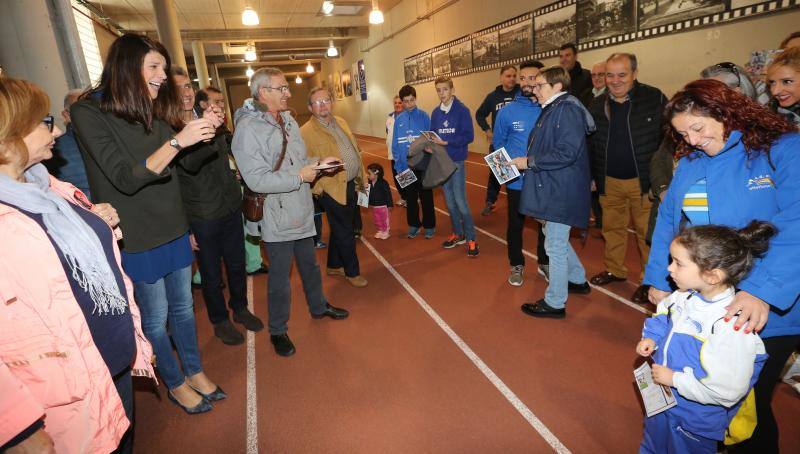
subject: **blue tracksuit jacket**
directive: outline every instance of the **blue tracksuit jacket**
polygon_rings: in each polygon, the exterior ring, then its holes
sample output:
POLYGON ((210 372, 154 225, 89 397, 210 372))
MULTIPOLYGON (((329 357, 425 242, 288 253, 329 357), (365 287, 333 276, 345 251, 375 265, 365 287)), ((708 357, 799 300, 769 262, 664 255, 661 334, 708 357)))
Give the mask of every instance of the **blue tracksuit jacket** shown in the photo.
MULTIPOLYGON (((531 98, 526 97, 521 94, 517 94, 516 98, 499 111, 494 124, 493 149, 505 148, 511 158, 527 156, 527 140, 541 113, 541 106, 531 98)), ((523 185, 523 178, 521 176, 506 183, 508 189, 521 190, 523 185)))
POLYGON ((408 168, 407 156, 409 147, 419 136, 422 131, 430 130, 430 126, 431 120, 427 113, 416 107, 413 110, 401 112, 395 119, 392 144, 392 152, 395 163, 394 168, 398 173, 402 172, 408 168))
POLYGON ((787 133, 772 144, 770 151, 771 166, 763 152, 748 161, 740 131, 733 131, 721 152, 713 157, 697 152, 681 159, 667 193, 660 205, 644 282, 664 291, 671 291, 668 279, 669 245, 681 227, 683 200, 690 187, 701 178, 706 178, 710 223, 742 228, 754 219, 772 222, 779 231, 771 241, 769 250, 763 258, 756 261, 750 273, 737 287, 756 296, 772 306, 765 329, 760 333, 762 338, 800 334, 800 305, 797 301, 800 293, 800 198, 800 133, 787 133))
POLYGON ((435 131, 444 141, 448 142, 446 148, 449 156, 455 162, 465 161, 468 151, 468 144, 472 143, 474 139, 474 131, 471 114, 468 108, 454 96, 450 110, 446 114, 439 105, 433 110, 431 120, 431 130, 435 131))

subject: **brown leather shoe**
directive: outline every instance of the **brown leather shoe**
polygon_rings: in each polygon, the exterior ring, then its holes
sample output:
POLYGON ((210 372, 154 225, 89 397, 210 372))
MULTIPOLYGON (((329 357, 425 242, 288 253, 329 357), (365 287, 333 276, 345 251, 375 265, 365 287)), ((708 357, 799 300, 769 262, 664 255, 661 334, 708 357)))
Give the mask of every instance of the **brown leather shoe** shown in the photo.
POLYGON ((329 276, 345 276, 345 272, 343 267, 341 268, 327 268, 325 273, 329 276))
POLYGON ((633 294, 631 298, 631 302, 642 305, 649 303, 648 293, 650 286, 648 285, 640 285, 633 294))
POLYGON ((359 288, 366 287, 368 283, 368 281, 362 276, 360 275, 352 277, 347 277, 346 275, 346 280, 353 286, 359 288))
POLYGON ((625 281, 626 278, 617 277, 608 271, 604 271, 599 273, 590 279, 590 282, 595 285, 602 286, 607 284, 611 282, 618 282, 625 281))

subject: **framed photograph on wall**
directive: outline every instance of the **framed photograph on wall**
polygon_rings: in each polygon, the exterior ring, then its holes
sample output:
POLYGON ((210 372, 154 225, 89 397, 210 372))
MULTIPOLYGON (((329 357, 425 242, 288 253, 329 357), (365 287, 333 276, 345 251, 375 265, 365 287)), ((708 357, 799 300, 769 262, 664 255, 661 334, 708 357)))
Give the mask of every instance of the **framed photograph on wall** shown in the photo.
POLYGON ((406 83, 411 83, 415 82, 418 78, 417 73, 417 63, 416 59, 406 59, 404 62, 404 79, 406 83))
POLYGON ((639 16, 638 15, 639 29, 641 30, 667 24, 675 23, 701 16, 725 11, 727 0, 638 0, 639 16))
POLYGON ((452 45, 449 49, 449 53, 452 72, 468 70, 472 67, 472 44, 471 40, 465 40, 465 41, 452 45))
POLYGON ((433 77, 433 69, 431 53, 421 56, 417 60, 417 80, 422 80, 429 79, 433 77))
POLYGON ((499 42, 499 36, 497 31, 496 31, 478 36, 472 37, 472 45, 473 67, 476 68, 497 63, 500 61, 499 42))
POLYGON ((636 4, 634 0, 577 0, 577 39, 579 43, 583 43, 618 35, 634 32, 636 28, 635 13, 636 4))
POLYGON ((341 80, 341 73, 337 70, 333 72, 333 88, 337 99, 343 99, 343 94, 341 80))
POLYGON ((504 61, 531 55, 533 51, 532 19, 527 19, 518 23, 506 27, 499 30, 499 37, 500 59, 504 61))
POLYGON ((535 54, 550 54, 555 55, 559 47, 564 44, 577 41, 576 30, 576 3, 565 1, 548 6, 540 9, 535 12, 534 22, 535 34, 535 54))
POLYGON ((432 52, 433 64, 433 76, 438 76, 450 73, 451 71, 451 62, 448 48, 445 48, 432 52))
POLYGON ((351 77, 351 73, 349 69, 342 72, 341 81, 342 88, 345 97, 352 96, 353 93, 351 77))

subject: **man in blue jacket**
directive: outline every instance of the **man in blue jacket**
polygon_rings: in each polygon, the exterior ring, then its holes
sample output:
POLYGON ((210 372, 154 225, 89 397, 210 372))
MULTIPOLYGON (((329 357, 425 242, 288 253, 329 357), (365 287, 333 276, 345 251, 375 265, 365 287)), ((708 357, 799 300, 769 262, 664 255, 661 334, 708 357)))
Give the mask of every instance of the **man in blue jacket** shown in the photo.
MULTIPOLYGON (((405 85, 399 90, 399 95, 403 103, 404 111, 397 116, 395 120, 391 150, 394 158, 394 168, 398 174, 409 168, 407 158, 409 147, 420 135, 422 131, 430 131, 430 118, 427 113, 416 107, 416 91, 411 85, 405 85)), ((417 181, 405 187, 407 208, 408 238, 414 238, 418 235, 420 228, 424 226, 426 239, 432 238, 435 232, 435 215, 432 190, 423 188, 421 184, 422 174, 415 171, 417 181), (422 202, 422 222, 420 222, 418 200, 422 202)))
POLYGON ((570 79, 568 74, 562 67, 551 67, 545 69, 536 77, 533 92, 544 108, 528 140, 528 156, 513 159, 514 164, 525 171, 519 211, 528 216, 544 221, 545 248, 550 260, 549 284, 544 297, 535 303, 523 304, 521 308, 525 314, 536 317, 564 318, 568 293, 590 293, 590 288, 585 276, 585 270, 569 242, 570 227, 586 228, 588 223, 590 200, 590 173, 586 137, 595 128, 593 119, 577 98, 568 94, 570 79))
MULTIPOLYGON (((505 148, 510 158, 527 157, 527 140, 536 123, 542 110, 533 92, 536 77, 544 66, 540 61, 532 61, 520 64, 519 78, 521 91, 511 103, 507 105, 498 113, 494 126, 493 149, 505 148)), ((523 231, 525 216, 519 212, 520 193, 524 184, 521 176, 506 183, 508 206, 508 219, 506 235, 508 257, 511 268, 511 274, 507 281, 513 286, 519 286, 523 285, 524 259, 522 248, 523 231)), ((538 253, 541 257, 544 253, 544 241, 540 240, 538 253)))
POLYGON ((456 170, 443 185, 445 200, 452 224, 453 232, 443 244, 444 249, 451 249, 458 245, 467 243, 467 257, 477 257, 479 250, 476 241, 474 222, 469 207, 466 196, 465 161, 468 154, 468 146, 474 139, 474 132, 470 110, 453 95, 455 91, 452 80, 447 77, 438 77, 435 82, 435 88, 442 105, 433 110, 431 122, 431 128, 440 137, 431 139, 434 143, 445 146, 448 154, 456 166, 456 170))

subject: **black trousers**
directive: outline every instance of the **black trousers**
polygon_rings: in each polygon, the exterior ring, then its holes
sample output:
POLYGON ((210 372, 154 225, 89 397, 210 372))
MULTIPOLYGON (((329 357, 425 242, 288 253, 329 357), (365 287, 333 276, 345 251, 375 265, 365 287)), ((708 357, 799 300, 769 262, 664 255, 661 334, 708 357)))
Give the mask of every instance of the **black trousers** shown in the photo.
POLYGON ((599 197, 599 191, 591 191, 591 210, 594 215, 595 219, 595 227, 600 228, 602 227, 602 208, 600 204, 599 197))
POLYGON ((242 210, 238 209, 230 214, 220 219, 208 221, 193 221, 189 223, 199 247, 197 254, 199 269, 202 281, 202 293, 207 306, 209 320, 213 325, 229 319, 223 292, 221 288, 222 276, 220 261, 224 262, 227 274, 230 297, 229 304, 234 313, 247 308, 246 291, 246 263, 244 245, 244 235, 241 222, 242 216, 242 210))
POLYGON ((315 233, 314 238, 315 244, 321 240, 322 234, 322 230, 323 226, 322 221, 323 210, 319 202, 318 197, 313 197, 314 213, 314 220, 316 235, 315 233))
POLYGON ((390 164, 390 165, 393 177, 394 185, 399 194, 400 198, 404 200, 406 199, 406 193, 405 188, 400 187, 396 180, 397 172, 394 167, 395 161, 391 159, 390 164))
POLYGON ((419 228, 421 226, 427 229, 431 229, 435 228, 436 223, 432 189, 424 189, 421 184, 423 175, 420 172, 414 171, 417 181, 405 187, 407 207, 406 213, 407 215, 407 224, 411 227, 415 227, 419 228), (419 204, 421 204, 422 210, 422 222, 420 222, 419 213, 419 204))
POLYGON ((489 170, 488 178, 487 182, 486 201, 487 205, 496 203, 498 199, 501 187, 498 181, 495 177, 491 170, 489 170))
POLYGON ((129 454, 133 452, 134 420, 134 398, 132 384, 131 368, 129 367, 124 370, 116 374, 113 378, 114 383, 123 405, 126 415, 130 422, 129 428, 123 436, 117 448, 113 453, 116 454, 129 454))
POLYGON ((538 263, 540 265, 549 265, 549 258, 546 252, 545 247, 545 238, 543 226, 540 222, 538 225, 537 251, 538 263))
POLYGON ((356 246, 353 232, 354 226, 354 212, 357 208, 356 203, 356 194, 354 181, 349 181, 346 188, 346 204, 342 205, 325 192, 321 195, 320 202, 326 213, 329 225, 330 233, 328 247, 327 268, 344 268, 345 276, 352 277, 360 275, 360 270, 358 258, 356 254, 356 246))
MULTIPOLYGON (((506 235, 508 257, 511 267, 525 264, 524 256, 522 252, 525 216, 519 213, 519 204, 521 191, 513 189, 507 188, 508 214, 508 219, 506 235)), ((491 176, 492 180, 495 177, 491 176)))
POLYGON ((754 388, 757 418, 757 425, 751 438, 741 443, 728 447, 728 453, 733 454, 751 453, 756 454, 779 453, 779 438, 778 427, 771 408, 771 402, 774 390, 786 362, 791 354, 800 343, 800 335, 794 336, 780 336, 763 339, 766 351, 769 356, 761 372, 754 388))

